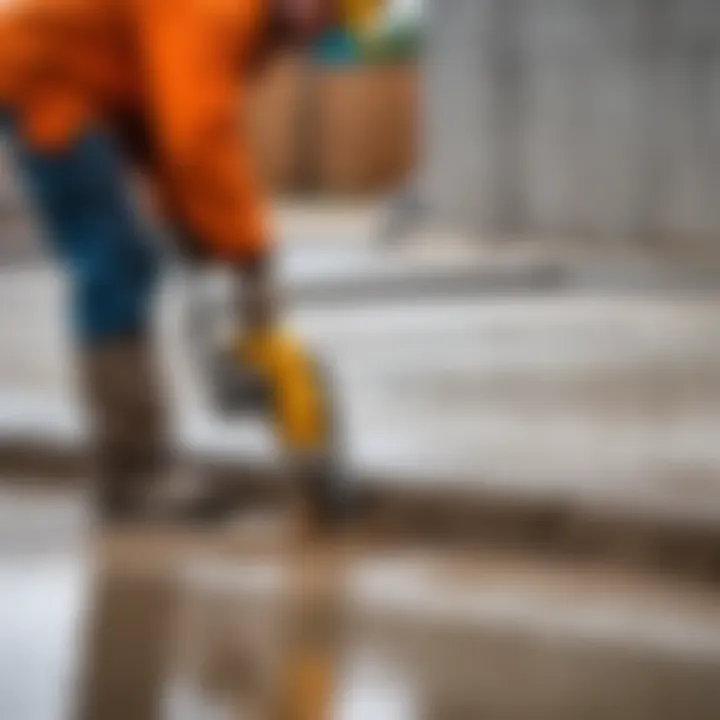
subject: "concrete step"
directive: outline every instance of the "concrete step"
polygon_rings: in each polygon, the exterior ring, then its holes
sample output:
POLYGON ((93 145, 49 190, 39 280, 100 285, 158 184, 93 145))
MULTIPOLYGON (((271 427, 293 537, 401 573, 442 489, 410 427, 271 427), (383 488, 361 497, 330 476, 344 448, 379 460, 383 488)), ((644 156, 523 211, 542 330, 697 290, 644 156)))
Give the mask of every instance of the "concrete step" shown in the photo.
MULTIPOLYGON (((697 293, 717 291, 720 286, 720 260, 716 257, 676 253, 661 247, 632 246, 620 243, 603 245, 601 249, 587 242, 557 238, 477 240, 434 233, 400 246, 386 247, 375 238, 378 221, 370 206, 337 211, 327 207, 300 211, 280 205, 276 209, 279 236, 278 267, 287 300, 294 305, 346 305, 427 299, 431 297, 474 298, 496 295, 636 292, 697 293)), ((15 268, 47 267, 51 260, 44 248, 36 222, 24 206, 10 199, 0 211, 0 265, 15 268)))
MULTIPOLYGON (((579 547, 588 553, 602 552, 655 558, 650 562, 717 572, 720 522, 720 397, 718 300, 714 297, 628 296, 536 297, 414 303, 295 309, 289 320, 328 363, 337 379, 348 439, 348 467, 357 486, 372 499, 384 526, 414 532, 522 539, 525 545, 579 547)), ((25 465, 25 473, 36 473, 43 455, 54 463, 80 452, 86 431, 74 391, 72 362, 61 322, 61 288, 56 276, 31 271, 6 275, 0 283, 0 305, 18 310, 0 316, 0 442, 5 460, 25 465)), ((225 423, 213 413, 204 396, 183 335, 180 290, 171 283, 162 297, 162 336, 167 370, 177 404, 179 452, 227 469, 239 484, 272 474, 278 456, 267 427, 251 421, 225 423)))

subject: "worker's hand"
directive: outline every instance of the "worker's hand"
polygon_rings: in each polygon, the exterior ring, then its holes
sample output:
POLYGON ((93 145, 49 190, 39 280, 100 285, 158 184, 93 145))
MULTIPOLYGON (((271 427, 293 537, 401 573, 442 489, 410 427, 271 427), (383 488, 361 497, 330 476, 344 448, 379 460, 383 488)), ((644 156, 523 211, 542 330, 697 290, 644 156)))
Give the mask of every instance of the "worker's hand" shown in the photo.
POLYGON ((272 265, 269 257, 262 257, 240 268, 237 272, 238 285, 236 291, 236 309, 237 323, 245 332, 261 334, 267 333, 278 323, 279 307, 279 294, 272 270, 272 265))
POLYGON ((256 411, 262 408, 272 416, 276 435, 280 443, 292 454, 325 453, 332 433, 330 413, 322 377, 316 360, 297 338, 280 325, 276 287, 268 257, 239 269, 238 320, 230 346, 223 351, 215 372, 217 404, 228 412, 256 411))
POLYGON ((273 403, 270 375, 265 363, 259 361, 257 352, 250 352, 249 347, 258 344, 250 339, 279 337, 277 294, 268 257, 235 268, 232 306, 230 335, 223 338, 219 346, 212 346, 210 354, 206 359, 206 369, 210 393, 215 408, 226 416, 247 415, 267 415, 273 403))

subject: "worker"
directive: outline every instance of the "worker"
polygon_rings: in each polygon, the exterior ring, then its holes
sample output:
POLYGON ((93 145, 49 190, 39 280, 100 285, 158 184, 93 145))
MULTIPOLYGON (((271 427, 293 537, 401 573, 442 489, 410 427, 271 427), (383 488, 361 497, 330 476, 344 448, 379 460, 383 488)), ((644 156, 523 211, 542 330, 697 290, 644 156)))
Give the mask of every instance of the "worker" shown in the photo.
MULTIPOLYGON (((307 44, 333 19, 333 0, 4 0, 0 5, 0 128, 10 137, 20 174, 43 222, 51 249, 67 272, 72 299, 72 324, 97 461, 97 508, 101 516, 116 521, 150 514, 156 491, 171 475, 163 388, 152 349, 151 312, 158 271, 158 251, 128 184, 128 170, 142 170, 166 222, 186 252, 195 258, 230 265, 242 281, 241 311, 243 327, 271 335, 276 325, 270 239, 262 195, 255 181, 238 115, 243 105, 242 84, 258 59, 280 44, 307 44)), ((203 514, 211 506, 200 496, 184 507, 189 514, 203 514)))

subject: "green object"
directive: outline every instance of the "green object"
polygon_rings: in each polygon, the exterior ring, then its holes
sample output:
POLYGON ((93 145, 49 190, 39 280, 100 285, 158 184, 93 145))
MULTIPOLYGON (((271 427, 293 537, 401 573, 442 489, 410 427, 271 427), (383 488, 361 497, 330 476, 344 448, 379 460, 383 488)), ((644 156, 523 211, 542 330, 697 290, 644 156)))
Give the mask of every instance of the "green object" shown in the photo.
POLYGON ((361 43, 361 53, 363 61, 368 64, 390 64, 401 63, 417 59, 422 49, 422 39, 420 31, 412 27, 402 27, 370 38, 363 39, 361 43))

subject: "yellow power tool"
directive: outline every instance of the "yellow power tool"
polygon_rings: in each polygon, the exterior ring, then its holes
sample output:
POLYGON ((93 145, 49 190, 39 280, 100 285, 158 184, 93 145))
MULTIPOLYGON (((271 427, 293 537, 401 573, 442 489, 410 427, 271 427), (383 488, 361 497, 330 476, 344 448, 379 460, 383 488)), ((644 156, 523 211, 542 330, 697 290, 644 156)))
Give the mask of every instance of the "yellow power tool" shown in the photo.
POLYGON ((331 720, 340 655, 344 608, 344 553, 340 522, 346 517, 346 500, 343 496, 342 466, 338 444, 339 435, 328 374, 303 346, 288 333, 275 332, 262 335, 249 335, 241 338, 220 359, 218 377, 224 378, 218 388, 227 410, 255 408, 269 413, 279 443, 291 457, 304 497, 303 522, 294 547, 290 549, 290 603, 287 610, 287 636, 277 695, 271 717, 275 720, 331 720))
POLYGON ((340 418, 330 371, 291 332, 275 328, 237 333, 229 342, 213 339, 211 326, 221 313, 215 308, 210 314, 199 314, 195 305, 194 349, 204 351, 203 363, 215 405, 226 417, 254 415, 269 422, 296 486, 303 501, 300 525, 288 550, 290 582, 286 617, 287 629, 282 665, 279 671, 277 692, 270 717, 274 720, 331 720, 342 640, 343 619, 345 608, 345 528, 354 504, 350 502, 346 477, 340 418))
POLYGON ((211 373, 215 403, 226 415, 255 414, 268 419, 279 447, 285 456, 293 478, 305 499, 310 521, 322 527, 342 520, 347 510, 339 421, 329 371, 306 348, 287 331, 274 330, 266 332, 242 335, 216 355, 211 373))

